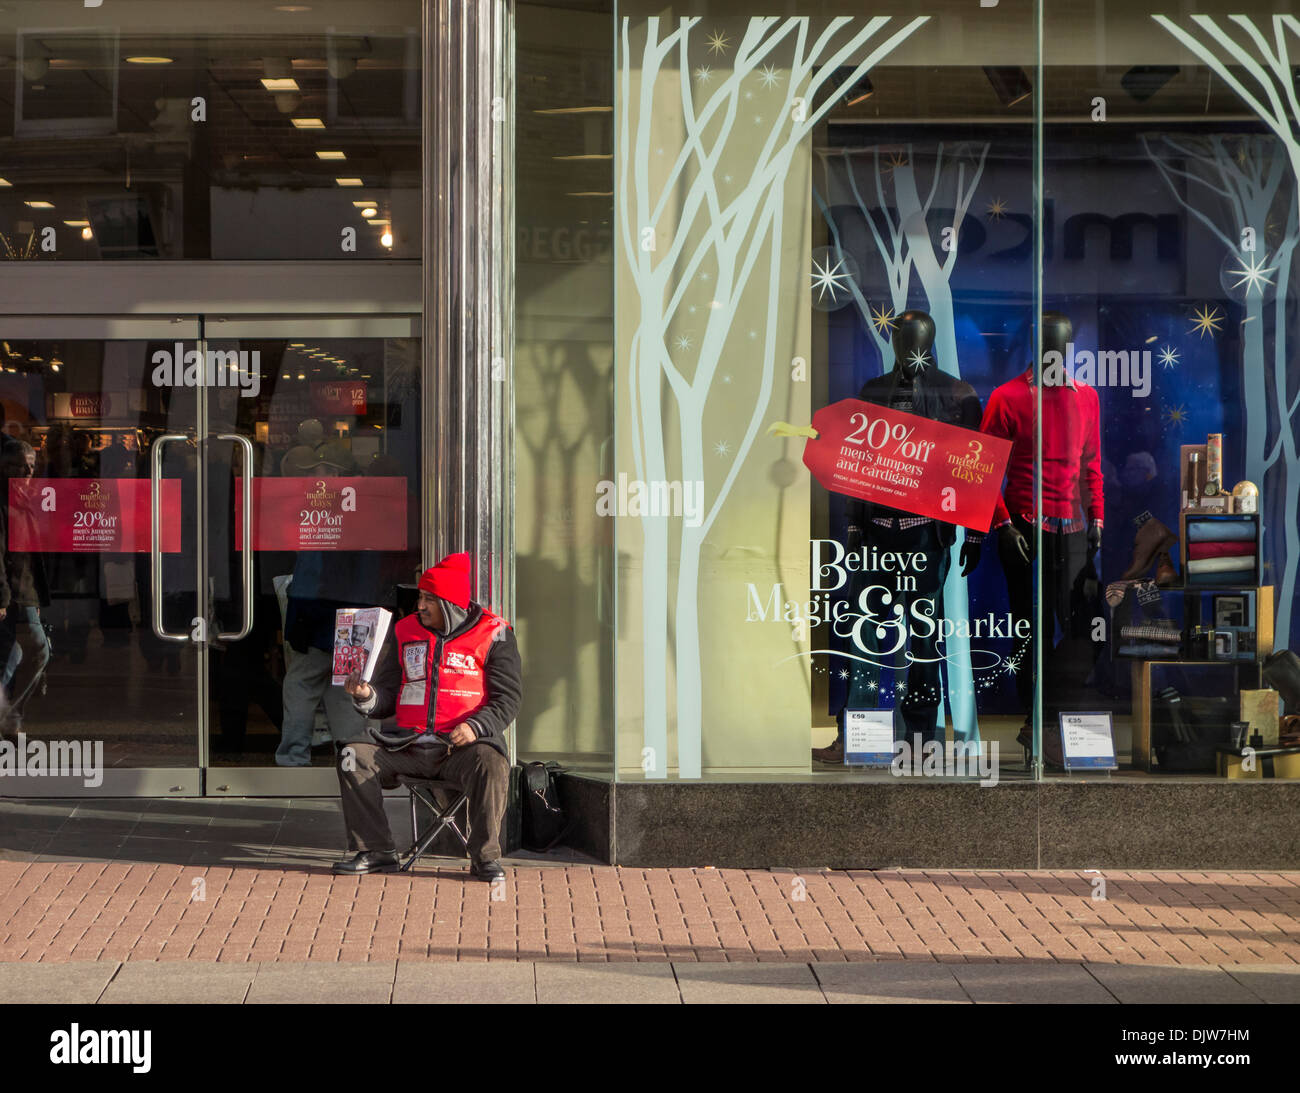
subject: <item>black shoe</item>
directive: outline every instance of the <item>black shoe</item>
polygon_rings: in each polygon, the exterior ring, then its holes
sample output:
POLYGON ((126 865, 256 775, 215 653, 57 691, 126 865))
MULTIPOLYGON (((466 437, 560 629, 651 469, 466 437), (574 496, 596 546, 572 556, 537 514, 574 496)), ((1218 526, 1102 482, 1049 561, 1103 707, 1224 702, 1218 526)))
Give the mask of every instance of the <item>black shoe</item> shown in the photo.
POLYGON ((505 878, 505 871, 496 860, 491 861, 471 862, 470 875, 475 878, 491 882, 505 878))
POLYGON ((379 872, 388 873, 397 872, 400 868, 400 862, 396 851, 373 852, 363 851, 356 854, 351 858, 335 862, 331 871, 336 874, 357 875, 379 872))

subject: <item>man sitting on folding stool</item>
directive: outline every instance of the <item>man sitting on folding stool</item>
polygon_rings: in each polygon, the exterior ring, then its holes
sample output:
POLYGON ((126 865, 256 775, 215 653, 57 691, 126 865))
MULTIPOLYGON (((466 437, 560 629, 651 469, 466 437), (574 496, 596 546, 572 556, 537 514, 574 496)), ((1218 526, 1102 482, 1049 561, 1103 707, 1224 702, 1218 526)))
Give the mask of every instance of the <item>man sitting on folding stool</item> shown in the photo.
POLYGON ((470 873, 488 882, 502 876, 499 835, 508 792, 509 761, 505 734, 521 703, 521 665, 516 641, 509 624, 470 600, 470 557, 464 553, 450 555, 425 572, 418 582, 418 611, 399 620, 386 641, 369 685, 354 672, 344 685, 359 712, 376 721, 396 715, 396 728, 385 731, 373 725, 367 730, 374 741, 355 742, 340 750, 338 772, 349 849, 354 855, 333 865, 334 873, 355 874, 398 871, 400 863, 384 807, 382 790, 397 786, 399 777, 436 779, 455 784, 468 794, 470 873))

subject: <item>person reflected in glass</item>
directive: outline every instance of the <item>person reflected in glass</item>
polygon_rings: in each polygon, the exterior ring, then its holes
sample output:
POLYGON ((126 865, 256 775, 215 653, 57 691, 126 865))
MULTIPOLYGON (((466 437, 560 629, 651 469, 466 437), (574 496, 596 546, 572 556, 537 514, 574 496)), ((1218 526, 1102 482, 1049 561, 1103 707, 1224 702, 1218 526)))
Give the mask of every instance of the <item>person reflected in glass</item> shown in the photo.
POLYGON ((51 602, 42 554, 27 548, 37 543, 39 499, 30 492, 29 483, 36 461, 34 448, 20 441, 0 456, 0 465, 8 490, 8 502, 3 508, 3 544, 0 589, 0 660, 4 665, 4 685, 9 698, 3 727, 8 734, 21 731, 27 705, 38 685, 50 658, 50 647, 39 611, 51 602))

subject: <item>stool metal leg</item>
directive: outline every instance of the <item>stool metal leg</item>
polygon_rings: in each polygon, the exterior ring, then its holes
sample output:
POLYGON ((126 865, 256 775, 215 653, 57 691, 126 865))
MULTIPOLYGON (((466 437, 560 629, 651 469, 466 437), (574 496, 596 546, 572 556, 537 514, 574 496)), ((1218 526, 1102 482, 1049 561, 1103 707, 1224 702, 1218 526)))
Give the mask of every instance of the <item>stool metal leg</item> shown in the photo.
POLYGON ((462 794, 451 807, 442 812, 439 821, 431 825, 429 830, 414 845, 400 871, 404 872, 409 871, 418 860, 429 848, 438 835, 445 827, 450 826, 464 842, 465 837, 455 823, 454 816, 462 804, 467 802, 467 795, 462 794))

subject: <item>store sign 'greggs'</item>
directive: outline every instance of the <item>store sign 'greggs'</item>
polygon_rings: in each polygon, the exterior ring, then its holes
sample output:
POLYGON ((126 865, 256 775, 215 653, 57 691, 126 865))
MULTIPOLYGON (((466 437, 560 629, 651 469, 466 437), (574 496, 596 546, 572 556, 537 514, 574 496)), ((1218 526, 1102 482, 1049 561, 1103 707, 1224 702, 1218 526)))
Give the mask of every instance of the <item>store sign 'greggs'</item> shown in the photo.
POLYGON ((173 350, 156 350, 150 359, 153 365, 152 382, 155 387, 239 387, 241 397, 256 397, 260 389, 260 351, 197 349, 186 350, 183 343, 176 342, 173 350))

